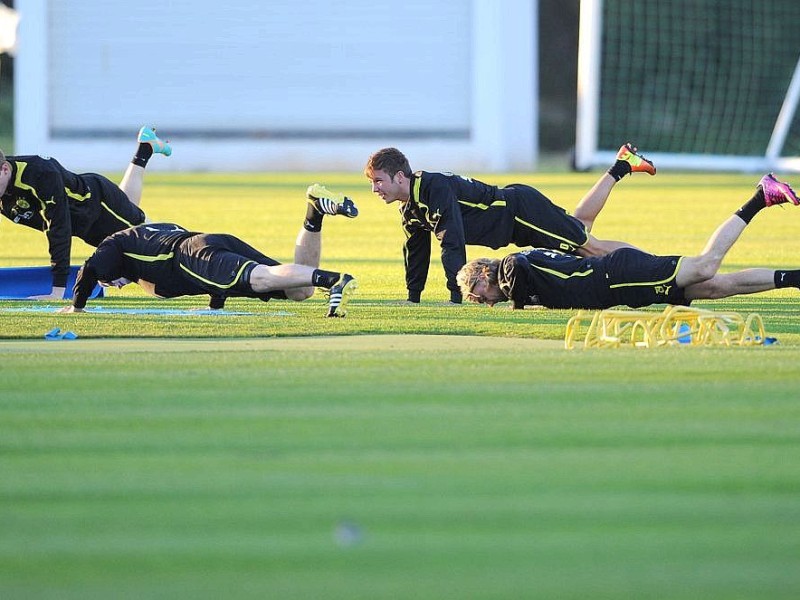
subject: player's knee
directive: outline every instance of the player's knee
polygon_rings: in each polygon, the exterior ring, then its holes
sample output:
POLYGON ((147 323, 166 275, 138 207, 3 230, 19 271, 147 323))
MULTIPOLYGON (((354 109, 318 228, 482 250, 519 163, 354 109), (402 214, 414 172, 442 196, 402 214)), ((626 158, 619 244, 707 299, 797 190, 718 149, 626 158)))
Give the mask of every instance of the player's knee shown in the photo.
POLYGON ((294 301, 303 301, 308 299, 312 297, 314 293, 314 287, 306 287, 302 288, 294 288, 286 291, 287 298, 294 301))
POLYGON ((590 237, 590 239, 582 246, 577 249, 577 253, 583 257, 589 257, 602 256, 609 253, 611 251, 606 248, 602 241, 595 239, 597 238, 590 237))
POLYGON ((696 265, 696 270, 697 276, 700 281, 704 281, 711 280, 716 274, 720 265, 719 261, 713 260, 709 258, 705 258, 705 259, 698 261, 696 265))
POLYGON ((257 266, 250 273, 248 282, 253 291, 260 293, 271 291, 268 288, 271 282, 271 278, 269 277, 269 273, 261 269, 257 266))
POLYGON ((594 219, 588 217, 583 215, 579 212, 577 212, 572 215, 580 221, 583 225, 587 233, 590 233, 592 230, 594 222, 594 219))

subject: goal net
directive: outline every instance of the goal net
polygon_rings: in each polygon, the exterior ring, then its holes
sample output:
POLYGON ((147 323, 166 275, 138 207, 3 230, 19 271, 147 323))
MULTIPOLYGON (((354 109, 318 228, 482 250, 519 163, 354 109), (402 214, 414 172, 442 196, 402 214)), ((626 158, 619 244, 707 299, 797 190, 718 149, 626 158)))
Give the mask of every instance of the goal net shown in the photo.
POLYGON ((631 0, 581 0, 578 76, 578 104, 575 166, 579 171, 610 164, 622 142, 632 141, 660 168, 756 171, 800 171, 800 0, 667 0, 655 2, 635 2, 631 0))

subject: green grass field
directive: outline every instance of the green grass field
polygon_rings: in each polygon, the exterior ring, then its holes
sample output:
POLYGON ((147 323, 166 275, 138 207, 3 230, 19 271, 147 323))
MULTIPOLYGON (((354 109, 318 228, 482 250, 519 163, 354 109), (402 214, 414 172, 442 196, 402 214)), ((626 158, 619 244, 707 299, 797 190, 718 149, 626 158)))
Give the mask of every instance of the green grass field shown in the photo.
MULTIPOLYGON (((149 173, 143 206, 153 220, 176 221, 191 229, 234 233, 279 260, 289 261, 304 212, 303 189, 315 179, 352 195, 362 210, 358 220, 326 219, 323 266, 355 273, 361 286, 346 319, 324 319, 324 297, 300 303, 233 300, 226 308, 256 313, 248 316, 68 315, 21 311, 31 302, 0 301, 0 598, 796 598, 800 593, 800 336, 797 290, 785 290, 696 306, 762 314, 767 332, 781 343, 769 347, 564 350, 562 339, 571 312, 447 305, 441 266, 435 257, 422 306, 405 306, 397 211, 372 197, 364 179, 344 174, 246 175, 149 173), (77 332, 77 341, 46 342, 42 335, 54 326, 77 332)), ((749 197, 758 175, 663 174, 625 179, 594 228, 599 237, 623 239, 657 253, 697 253, 714 227, 749 197)), ((800 209, 770 208, 758 215, 729 256, 724 268, 795 266, 800 209)), ((0 226, 0 266, 47 264, 45 238, 4 220, 0 226)), ((518 174, 484 177, 493 182, 530 181, 567 209, 573 207, 596 174, 518 174)), ((155 301, 130 288, 95 303, 109 307, 200 308, 205 298, 155 301)), ((76 242, 73 263, 79 264, 91 249, 76 242)), ((468 256, 504 254, 471 248, 468 256)))

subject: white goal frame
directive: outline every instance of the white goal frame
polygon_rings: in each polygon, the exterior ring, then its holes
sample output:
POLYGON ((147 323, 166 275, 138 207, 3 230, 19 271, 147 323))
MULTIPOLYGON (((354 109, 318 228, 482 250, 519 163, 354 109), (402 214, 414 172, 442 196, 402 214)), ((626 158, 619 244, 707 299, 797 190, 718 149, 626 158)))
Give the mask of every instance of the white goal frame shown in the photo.
MULTIPOLYGON (((608 149, 599 147, 600 110, 603 0, 581 0, 580 7, 576 133, 575 161, 574 165, 577 170, 586 170, 609 165, 614 159, 618 148, 608 149)), ((675 169, 759 172, 775 170, 785 172, 800 172, 800 156, 782 156, 782 151, 800 100, 800 55, 792 77, 787 88, 780 112, 776 117, 770 140, 763 155, 744 156, 740 155, 663 153, 645 151, 647 157, 660 167, 675 169)))

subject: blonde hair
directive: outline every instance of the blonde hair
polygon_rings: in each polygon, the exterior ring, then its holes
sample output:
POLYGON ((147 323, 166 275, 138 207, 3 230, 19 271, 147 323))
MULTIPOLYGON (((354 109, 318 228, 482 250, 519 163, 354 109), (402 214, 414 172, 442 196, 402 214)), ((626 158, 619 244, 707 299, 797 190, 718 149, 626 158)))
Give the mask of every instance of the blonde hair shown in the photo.
POLYGON ((457 274, 456 279, 463 296, 466 297, 472 293, 476 283, 483 275, 489 285, 497 285, 500 260, 492 258, 479 258, 468 262, 461 268, 457 274))

